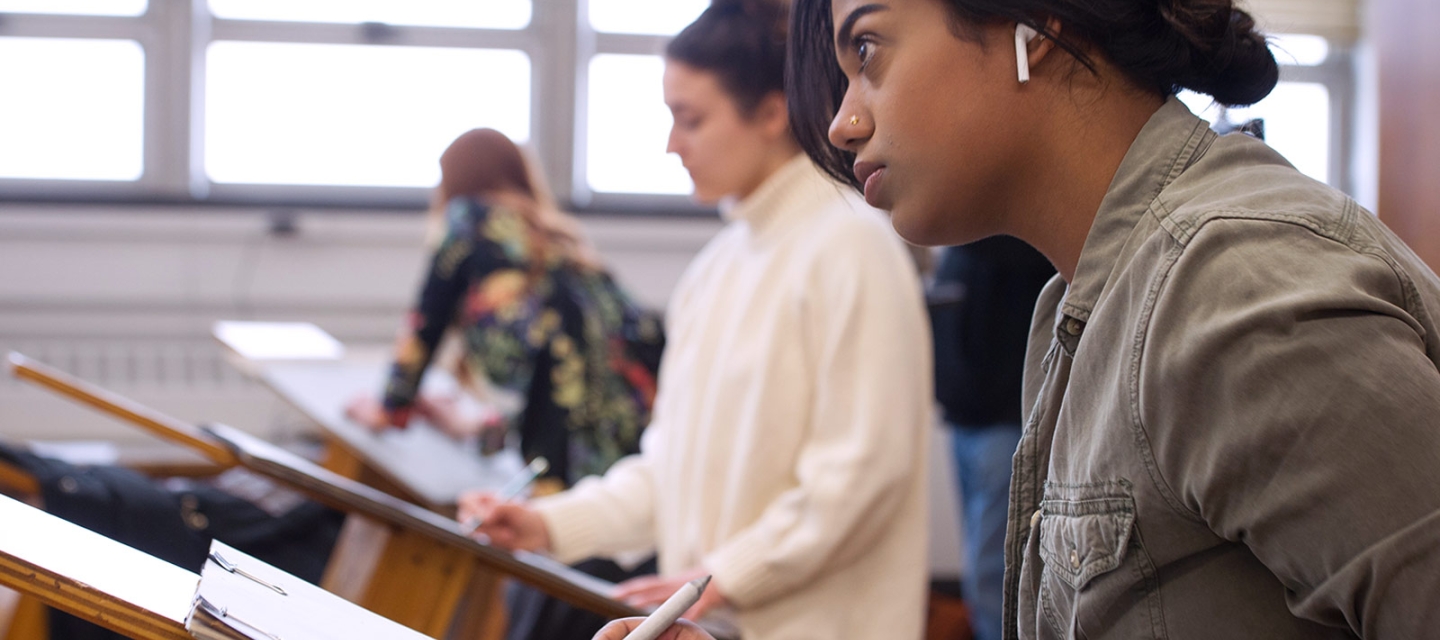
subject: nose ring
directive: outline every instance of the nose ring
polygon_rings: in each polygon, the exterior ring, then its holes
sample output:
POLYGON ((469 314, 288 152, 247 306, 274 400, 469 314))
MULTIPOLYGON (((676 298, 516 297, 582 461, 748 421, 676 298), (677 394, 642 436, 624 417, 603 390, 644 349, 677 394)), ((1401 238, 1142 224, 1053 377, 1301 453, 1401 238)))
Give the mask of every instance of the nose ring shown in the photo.
POLYGON ((853 126, 858 125, 860 121, 858 116, 852 116, 849 121, 849 124, 853 126))

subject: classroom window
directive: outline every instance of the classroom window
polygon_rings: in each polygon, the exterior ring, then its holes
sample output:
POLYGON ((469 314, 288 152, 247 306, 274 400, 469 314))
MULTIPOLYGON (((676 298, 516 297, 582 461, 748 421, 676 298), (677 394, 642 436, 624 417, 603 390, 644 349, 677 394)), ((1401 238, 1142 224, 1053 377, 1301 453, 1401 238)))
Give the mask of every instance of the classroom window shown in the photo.
POLYGON ((661 35, 673 35, 695 20, 704 9, 710 4, 710 0, 590 0, 588 9, 591 27, 598 32, 661 35))
POLYGON ((437 157, 458 134, 475 127, 492 127, 523 143, 530 137, 530 60, 523 51, 504 50, 220 41, 209 46, 206 64, 204 163, 207 176, 217 183, 418 187, 432 187, 439 179, 437 157))
POLYGON ((1265 100, 1251 107, 1232 110, 1232 117, 1242 121, 1258 118, 1264 120, 1266 141, 1304 173, 1322 182, 1329 182, 1330 114, 1330 96, 1326 86, 1316 83, 1281 82, 1265 100))
MULTIPOLYGON (((531 145, 541 159, 562 203, 585 211, 706 212, 688 199, 690 181, 676 158, 664 152, 671 118, 661 99, 661 55, 668 40, 709 5, 708 0, 392 0, 0 0, 1 58, 23 62, 0 65, 0 199, 133 200, 423 207, 438 174, 436 156, 455 135, 469 128, 489 125, 531 145)), ((1270 142, 1305 172, 1346 190, 1355 105, 1353 57, 1343 42, 1310 35, 1272 37, 1283 81, 1271 98, 1231 118, 1265 117, 1270 142)), ((1197 111, 1209 106, 1208 98, 1195 98, 1197 111)))
POLYGON ((661 83, 664 62, 659 56, 601 54, 593 57, 589 66, 590 93, 587 116, 587 177, 590 188, 596 192, 681 195, 691 193, 691 181, 677 157, 665 152, 672 118, 663 101, 661 83))
POLYGON ((148 5, 147 0, 0 0, 0 13, 20 13, 109 16, 138 16, 144 14, 148 5))
POLYGON ((354 23, 375 22, 393 25, 505 29, 522 29, 531 22, 532 5, 530 0, 354 0, 209 0, 210 11, 217 17, 230 19, 330 23, 354 23))
MULTIPOLYGON (((1322 37, 1310 35, 1279 34, 1270 36, 1270 46, 1281 66, 1281 80, 1267 97, 1255 105, 1223 110, 1224 119, 1236 124, 1258 119, 1263 122, 1266 142, 1299 170, 1314 179, 1344 188, 1348 182, 1345 172, 1343 137, 1348 130, 1345 122, 1336 120, 1349 111, 1350 97, 1342 94, 1349 80, 1348 61, 1336 59, 1329 41, 1322 37)), ((1198 115, 1214 123, 1222 117, 1222 109, 1208 96, 1186 91, 1179 96, 1198 115)))
MULTIPOLYGON (((1304 174, 1323 182, 1328 182, 1330 177, 1330 142, 1331 120, 1329 91, 1323 84, 1298 82, 1280 82, 1268 97, 1253 106, 1225 110, 1225 117, 1232 123, 1241 123, 1256 119, 1263 120, 1265 141, 1304 174)), ((1221 109, 1209 97, 1185 91, 1180 97, 1196 114, 1214 123, 1221 117, 1221 109)))
POLYGON ((0 38, 0 60, 26 62, 0 64, 0 87, 4 87, 5 98, 0 100, 0 178, 131 181, 139 179, 144 171, 144 79, 145 53, 137 41, 127 40, 44 38, 0 38))
POLYGON ((1279 34, 1269 37, 1270 47, 1278 62, 1283 65, 1315 66, 1324 63, 1330 56, 1330 44, 1328 40, 1320 36, 1300 34, 1279 34))

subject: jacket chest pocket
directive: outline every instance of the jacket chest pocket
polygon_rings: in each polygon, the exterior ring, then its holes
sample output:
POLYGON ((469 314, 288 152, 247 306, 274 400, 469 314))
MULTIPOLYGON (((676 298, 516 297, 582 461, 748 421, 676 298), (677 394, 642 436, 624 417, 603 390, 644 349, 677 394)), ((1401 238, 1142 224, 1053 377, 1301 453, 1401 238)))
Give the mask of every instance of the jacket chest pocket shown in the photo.
POLYGON ((1163 620, 1159 608, 1158 580, 1136 534, 1136 508, 1126 482, 1078 487, 1048 486, 1041 506, 1035 550, 1043 567, 1039 581, 1035 630, 1040 638, 1082 638, 1088 635, 1133 638, 1165 638, 1163 620))

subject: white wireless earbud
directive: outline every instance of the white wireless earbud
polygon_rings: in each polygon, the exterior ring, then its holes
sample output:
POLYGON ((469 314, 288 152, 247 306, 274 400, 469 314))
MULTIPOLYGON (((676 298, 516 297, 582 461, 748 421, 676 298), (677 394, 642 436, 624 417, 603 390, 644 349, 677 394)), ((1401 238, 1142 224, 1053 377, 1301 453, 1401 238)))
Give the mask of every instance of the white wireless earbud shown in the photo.
POLYGON ((1030 79, 1030 70, 1028 60, 1028 43, 1038 36, 1038 32, 1028 25, 1017 23, 1015 40, 1018 76, 1019 82, 1025 85, 1030 79))

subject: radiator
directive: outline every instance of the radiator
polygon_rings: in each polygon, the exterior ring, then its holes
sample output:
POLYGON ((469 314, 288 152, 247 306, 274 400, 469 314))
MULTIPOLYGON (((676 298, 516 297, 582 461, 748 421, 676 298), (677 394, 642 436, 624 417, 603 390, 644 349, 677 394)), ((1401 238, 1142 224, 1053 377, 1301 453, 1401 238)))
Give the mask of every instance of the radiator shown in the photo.
MULTIPOLYGON (((249 379, 225 361, 221 346, 208 339, 183 340, 109 338, 101 340, 0 340, 0 351, 14 351, 135 400, 158 411, 191 423, 220 422, 269 439, 310 433, 314 427, 262 385, 249 379)), ((136 428, 33 384, 15 378, 7 372, 0 380, 0 437, 9 440, 112 440, 123 444, 151 442, 151 438, 136 428)))

